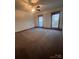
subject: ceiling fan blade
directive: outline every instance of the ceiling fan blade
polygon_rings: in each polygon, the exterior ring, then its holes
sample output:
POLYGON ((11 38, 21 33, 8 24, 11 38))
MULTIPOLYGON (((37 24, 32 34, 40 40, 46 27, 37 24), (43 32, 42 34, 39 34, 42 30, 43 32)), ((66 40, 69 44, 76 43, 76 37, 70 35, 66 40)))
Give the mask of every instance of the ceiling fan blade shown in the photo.
MULTIPOLYGON (((34 2, 31 1, 33 0, 23 0, 25 4, 26 3, 32 6, 34 6, 38 5, 38 2, 34 3, 34 2)), ((38 1, 39 0, 37 0, 37 1, 38 1)))
POLYGON ((23 0, 24 3, 31 4, 31 0, 23 0))
POLYGON ((38 8, 40 8, 39 4, 37 7, 38 8))
POLYGON ((40 11, 40 9, 36 9, 36 11, 40 11))

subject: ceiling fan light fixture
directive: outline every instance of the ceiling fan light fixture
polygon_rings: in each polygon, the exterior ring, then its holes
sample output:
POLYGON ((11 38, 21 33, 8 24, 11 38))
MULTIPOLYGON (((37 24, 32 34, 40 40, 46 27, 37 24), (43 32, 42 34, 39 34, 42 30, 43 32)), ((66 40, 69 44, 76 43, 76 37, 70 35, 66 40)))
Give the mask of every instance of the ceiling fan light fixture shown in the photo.
POLYGON ((32 8, 32 12, 35 12, 36 11, 35 8, 32 8))

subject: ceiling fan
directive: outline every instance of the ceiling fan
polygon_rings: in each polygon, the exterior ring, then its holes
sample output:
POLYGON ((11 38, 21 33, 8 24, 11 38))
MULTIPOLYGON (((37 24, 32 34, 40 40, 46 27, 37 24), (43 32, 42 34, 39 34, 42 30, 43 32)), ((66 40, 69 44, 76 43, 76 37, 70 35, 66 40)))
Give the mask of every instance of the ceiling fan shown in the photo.
POLYGON ((29 4, 32 8, 33 13, 35 11, 40 11, 40 9, 39 0, 22 0, 27 4, 29 4))

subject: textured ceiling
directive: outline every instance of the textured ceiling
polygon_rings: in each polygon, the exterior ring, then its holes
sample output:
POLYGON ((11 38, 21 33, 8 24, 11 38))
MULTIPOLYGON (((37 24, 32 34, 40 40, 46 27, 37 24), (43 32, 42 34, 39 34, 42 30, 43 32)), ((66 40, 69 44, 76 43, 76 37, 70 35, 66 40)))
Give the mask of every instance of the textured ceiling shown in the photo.
MULTIPOLYGON (((46 11, 44 10, 51 9, 57 7, 63 7, 63 0, 39 0, 38 4, 36 4, 42 6, 40 7, 41 11, 46 11)), ((28 3, 27 4, 28 0, 23 1, 25 0, 15 0, 15 9, 18 9, 26 11, 31 11, 32 10, 32 6, 28 3)))

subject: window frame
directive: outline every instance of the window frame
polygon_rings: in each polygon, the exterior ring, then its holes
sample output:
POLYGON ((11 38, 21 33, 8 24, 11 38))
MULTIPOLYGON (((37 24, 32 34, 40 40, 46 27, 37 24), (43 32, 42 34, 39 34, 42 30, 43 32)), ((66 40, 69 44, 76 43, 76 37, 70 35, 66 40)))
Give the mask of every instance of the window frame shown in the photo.
POLYGON ((51 28, 54 29, 59 29, 60 23, 60 11, 55 11, 57 12, 52 12, 51 15, 51 28), (58 24, 58 28, 54 27, 52 27, 52 20, 53 22, 52 17, 54 14, 59 14, 59 19, 58 24))
POLYGON ((43 26, 41 27, 39 25, 39 17, 43 16, 42 17, 44 16, 42 15, 38 15, 38 27, 41 28, 43 28, 44 24, 44 17, 43 20, 43 26))

